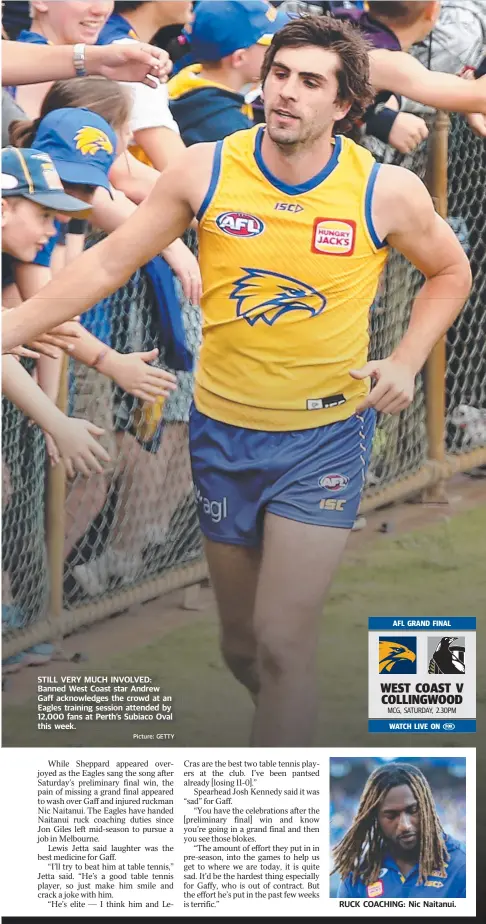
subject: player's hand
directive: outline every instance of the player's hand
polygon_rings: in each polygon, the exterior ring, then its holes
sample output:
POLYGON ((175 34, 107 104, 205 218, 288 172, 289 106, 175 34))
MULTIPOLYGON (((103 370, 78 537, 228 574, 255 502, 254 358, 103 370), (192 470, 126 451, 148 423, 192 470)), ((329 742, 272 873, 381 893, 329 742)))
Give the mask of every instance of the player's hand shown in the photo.
POLYGON ((75 349, 76 342, 80 335, 78 322, 73 321, 69 321, 63 323, 49 331, 38 336, 35 340, 31 341, 28 345, 39 353, 54 358, 59 358, 59 350, 69 353, 75 349))
POLYGON ((429 132, 425 121, 421 118, 411 113, 401 112, 396 117, 389 136, 388 143, 401 153, 405 154, 413 152, 418 145, 428 137, 429 132))
POLYGON ((360 370, 350 370, 351 377, 358 380, 362 380, 370 377, 374 383, 370 392, 357 409, 358 414, 368 408, 372 408, 382 413, 397 414, 410 405, 413 399, 415 376, 409 366, 399 360, 389 357, 383 360, 367 362, 360 370))
POLYGON ((180 281, 183 289, 184 294, 193 305, 199 305, 201 300, 202 290, 202 282, 200 270, 197 259, 183 242, 179 238, 163 251, 162 255, 180 281))
POLYGON ((126 392, 153 405, 158 397, 168 397, 170 393, 177 388, 177 379, 171 372, 149 365, 158 358, 159 351, 155 349, 148 352, 136 352, 128 354, 122 354, 112 351, 109 357, 110 362, 106 369, 103 362, 97 367, 101 373, 110 369, 110 377, 126 392))
MULTIPOLYGON (((117 43, 105 46, 91 46, 96 53, 94 64, 97 73, 102 76, 119 81, 140 82, 152 88, 157 87, 159 81, 163 83, 167 81, 172 69, 172 62, 167 52, 147 43, 137 42, 132 42, 125 44, 117 43)), ((86 48, 86 59, 88 60, 89 49, 86 48)))
POLYGON ((64 463, 68 477, 73 478, 76 471, 88 476, 93 472, 101 474, 103 470, 102 462, 109 462, 110 458, 105 449, 96 441, 105 431, 84 419, 64 417, 62 423, 51 435, 59 454, 64 463))

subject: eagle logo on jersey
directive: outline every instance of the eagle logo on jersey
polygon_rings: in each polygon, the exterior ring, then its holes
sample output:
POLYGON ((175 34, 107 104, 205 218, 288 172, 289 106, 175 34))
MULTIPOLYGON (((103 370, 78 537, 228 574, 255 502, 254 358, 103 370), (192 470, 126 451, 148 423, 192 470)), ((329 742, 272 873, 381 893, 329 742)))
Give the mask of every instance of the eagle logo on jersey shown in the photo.
POLYGON ((297 279, 278 273, 264 270, 242 267, 246 274, 235 281, 230 297, 237 302, 237 316, 243 318, 253 327, 259 319, 271 326, 286 313, 294 311, 306 312, 311 318, 320 315, 326 306, 327 299, 311 286, 297 279))
POLYGON ((416 638, 412 637, 394 638, 379 637, 379 673, 416 673, 416 638))
POLYGON ((109 154, 113 154, 113 146, 107 135, 102 131, 93 127, 85 126, 78 130, 73 140, 76 142, 76 147, 84 155, 95 155, 99 150, 103 150, 109 154))

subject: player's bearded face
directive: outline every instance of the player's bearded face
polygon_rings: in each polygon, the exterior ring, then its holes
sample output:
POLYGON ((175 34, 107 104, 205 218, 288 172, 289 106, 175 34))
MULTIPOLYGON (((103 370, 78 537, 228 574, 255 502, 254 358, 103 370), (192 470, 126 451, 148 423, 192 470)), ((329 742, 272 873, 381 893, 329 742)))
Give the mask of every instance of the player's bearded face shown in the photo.
POLYGON ((420 814, 416 798, 408 785, 392 787, 384 798, 378 812, 378 821, 382 832, 394 852, 401 854, 411 854, 419 850, 420 842, 420 814))
POLYGON ((323 137, 330 134, 334 123, 344 117, 349 107, 338 99, 338 83, 336 75, 339 59, 334 52, 312 46, 303 48, 283 48, 278 51, 264 85, 264 100, 267 129, 270 138, 278 145, 292 147, 309 147, 323 137))

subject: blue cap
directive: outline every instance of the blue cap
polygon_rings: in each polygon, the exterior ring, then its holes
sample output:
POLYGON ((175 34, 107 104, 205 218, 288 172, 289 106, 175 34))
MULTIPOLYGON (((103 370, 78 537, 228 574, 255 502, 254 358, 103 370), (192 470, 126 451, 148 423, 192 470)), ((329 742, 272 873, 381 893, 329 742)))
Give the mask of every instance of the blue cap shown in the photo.
POLYGON ((37 146, 50 155, 62 180, 66 182, 104 188, 110 191, 108 173, 116 157, 117 137, 110 125, 100 116, 88 109, 78 108, 56 109, 44 117, 40 123, 34 141, 37 146))
POLYGON ((2 150, 2 197, 22 197, 55 211, 72 213, 86 211, 89 207, 86 203, 65 193, 58 173, 50 157, 47 153, 34 149, 7 147, 2 150))
POLYGON ((213 0, 200 0, 195 9, 193 23, 185 31, 189 38, 192 58, 196 61, 217 61, 239 49, 247 48, 255 44, 269 45, 274 34, 286 24, 290 18, 287 14, 278 11, 264 0, 213 0))

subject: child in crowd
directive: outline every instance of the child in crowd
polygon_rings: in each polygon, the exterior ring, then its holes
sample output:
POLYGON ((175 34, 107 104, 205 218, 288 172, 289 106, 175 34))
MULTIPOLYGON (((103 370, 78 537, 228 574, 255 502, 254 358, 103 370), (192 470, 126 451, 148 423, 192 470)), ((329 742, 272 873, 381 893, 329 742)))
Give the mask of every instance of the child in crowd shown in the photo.
MULTIPOLYGON (((58 165, 65 184, 74 176, 83 180, 83 170, 97 171, 97 188, 91 195, 93 224, 109 232, 134 211, 135 205, 112 189, 106 178, 111 165, 106 148, 116 148, 119 154, 127 146, 129 102, 125 89, 110 81, 94 78, 80 79, 54 84, 42 105, 42 118, 30 123, 16 123, 11 130, 15 143, 34 143, 49 151, 58 165), (82 136, 93 141, 93 131, 101 132, 102 142, 89 155, 78 150, 80 134, 88 128, 91 134, 82 136), (99 174, 104 172, 104 182, 99 182, 99 174), (90 108, 78 109, 83 103, 90 108), (111 123, 108 127, 102 116, 111 123)), ((160 450, 162 437, 161 410, 166 394, 159 389, 157 399, 150 398, 150 387, 136 390, 130 383, 128 373, 134 358, 111 349, 99 360, 98 369, 114 379, 123 394, 121 407, 118 400, 117 417, 118 447, 114 446, 113 397, 110 385, 102 385, 99 377, 87 370, 76 369, 76 393, 79 400, 87 402, 91 413, 102 413, 100 421, 111 434, 110 452, 113 456, 119 448, 117 474, 124 473, 119 504, 119 527, 109 556, 111 565, 122 579, 126 576, 127 566, 138 560, 133 554, 133 523, 129 508, 139 504, 141 484, 147 483, 147 491, 155 486, 163 489, 167 472, 167 452, 160 450), (145 419, 153 419, 152 427, 142 427, 142 439, 136 440, 126 434, 122 445, 124 430, 133 430, 135 404, 127 398, 126 391, 143 402, 141 406, 145 419)), ((104 505, 109 487, 106 478, 93 478, 88 486, 79 482, 72 486, 67 503, 67 537, 65 551, 67 555, 104 505)), ((125 350, 130 347, 128 316, 117 313, 114 335, 111 308, 116 302, 116 296, 85 314, 82 319, 101 340, 125 350)), ((180 308, 176 306, 179 327, 169 331, 167 312, 158 314, 150 326, 156 328, 161 320, 164 326, 153 342, 160 342, 168 356, 171 339, 175 343, 179 354, 184 354, 184 333, 180 319, 180 308)), ((197 270, 197 262, 179 240, 163 253, 181 273, 183 284, 192 295, 193 280, 183 275, 184 262, 178 259, 178 251, 187 252, 197 270)), ((88 358, 81 351, 89 349, 81 337, 73 354, 88 363, 88 358)), ((21 267, 22 284, 35 267, 21 267)), ((141 357, 154 359, 154 352, 135 354, 141 367, 141 357)), ((151 508, 143 520, 155 518, 156 511, 151 508)), ((87 195, 78 183, 76 187, 78 195, 87 195)), ((187 483, 184 494, 190 491, 189 466, 187 483)), ((85 565, 79 565, 79 575, 82 580, 85 565)), ((145 541, 141 534, 138 541, 141 549, 145 541)), ((145 531, 146 522, 140 522, 140 530, 145 531)), ((138 312, 134 302, 129 308, 138 312)), ((33 292, 23 291, 24 298, 33 292)), ((158 376, 167 374, 156 369, 158 376)))
MULTIPOLYGON (((50 157, 39 150, 6 148, 2 150, 2 261, 5 255, 20 260, 33 260, 36 254, 56 232, 54 222, 57 213, 72 215, 86 210, 86 204, 64 192, 59 176, 50 157)), ((88 475, 92 472, 102 473, 102 462, 109 462, 109 455, 97 441, 104 431, 86 420, 67 418, 41 390, 18 359, 19 354, 25 364, 40 355, 37 351, 19 349, 16 356, 7 354, 3 359, 2 380, 4 399, 4 413, 8 408, 8 400, 48 433, 58 456, 64 463, 69 476, 73 477, 76 470, 88 475)), ((6 494, 4 527, 8 527, 9 518, 13 512, 11 504, 16 491, 22 490, 22 486, 12 474, 13 467, 20 473, 22 465, 18 455, 26 449, 16 441, 14 448, 4 437, 3 481, 8 487, 6 494), (14 449, 15 459, 8 451, 14 449)), ((38 645, 8 659, 1 665, 4 672, 16 671, 23 665, 44 663, 51 655, 51 646, 38 645)), ((14 603, 9 574, 5 581, 7 591, 5 604, 2 608, 2 621, 11 627, 18 626, 23 619, 23 614, 14 603)))

